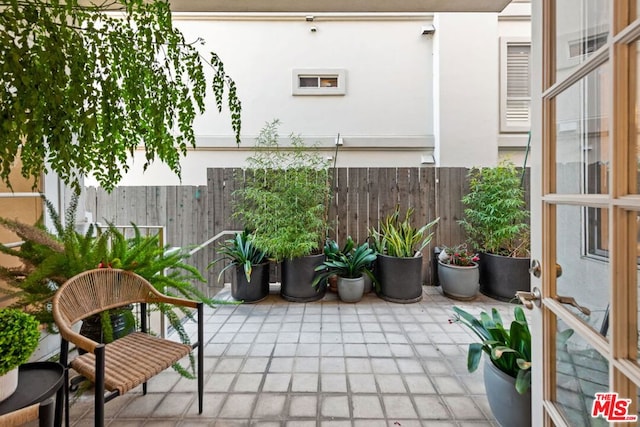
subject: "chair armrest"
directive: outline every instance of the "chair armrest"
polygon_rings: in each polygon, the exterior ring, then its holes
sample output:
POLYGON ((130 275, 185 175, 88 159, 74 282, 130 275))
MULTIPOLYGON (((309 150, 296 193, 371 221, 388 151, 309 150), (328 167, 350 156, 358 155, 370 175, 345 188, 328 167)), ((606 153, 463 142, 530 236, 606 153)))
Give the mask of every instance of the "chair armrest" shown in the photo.
POLYGON ((164 303, 192 308, 197 308, 199 302, 183 298, 169 296, 165 295, 154 289, 153 295, 146 301, 149 303, 164 303))
POLYGON ((78 347, 86 351, 91 353, 95 353, 95 349, 102 344, 99 343, 76 332, 66 325, 61 323, 62 324, 58 324, 58 328, 61 335, 64 339, 78 347))

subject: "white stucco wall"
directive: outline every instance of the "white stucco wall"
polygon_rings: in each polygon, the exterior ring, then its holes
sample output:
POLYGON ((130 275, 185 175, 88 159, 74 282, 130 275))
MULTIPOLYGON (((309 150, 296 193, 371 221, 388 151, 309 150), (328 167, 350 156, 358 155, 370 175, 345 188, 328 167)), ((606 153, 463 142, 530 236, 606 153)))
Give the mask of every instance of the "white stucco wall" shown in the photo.
POLYGON ((337 159, 337 166, 408 167, 433 166, 436 160, 440 166, 478 166, 495 164, 499 156, 508 155, 517 162, 523 158, 523 135, 499 135, 499 40, 502 35, 519 36, 530 33, 530 4, 519 3, 508 6, 502 14, 399 14, 371 15, 320 14, 309 22, 303 14, 255 15, 176 15, 175 22, 189 41, 204 38, 203 55, 213 50, 222 58, 227 72, 236 80, 242 105, 242 144, 238 148, 234 142, 228 113, 218 114, 210 97, 206 113, 194 123, 197 145, 182 163, 182 182, 161 163, 154 164, 143 174, 144 155, 139 151, 121 185, 205 185, 207 167, 244 167, 255 137, 266 122, 276 118, 281 120, 281 137, 293 132, 301 134, 306 141, 320 144, 326 157, 334 157, 334 140, 339 133, 343 141, 337 159), (344 96, 292 96, 292 70, 306 68, 344 69, 346 74, 346 92, 344 96), (422 35, 422 27, 434 23, 435 35, 422 35))

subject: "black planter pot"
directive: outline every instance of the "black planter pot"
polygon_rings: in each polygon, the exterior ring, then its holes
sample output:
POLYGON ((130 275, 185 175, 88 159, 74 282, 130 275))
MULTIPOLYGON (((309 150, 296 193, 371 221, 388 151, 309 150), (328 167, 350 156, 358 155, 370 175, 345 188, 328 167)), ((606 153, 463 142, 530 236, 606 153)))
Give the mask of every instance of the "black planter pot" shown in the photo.
POLYGON ((375 273, 381 286, 378 294, 381 298, 391 302, 400 303, 412 303, 422 300, 422 257, 401 258, 378 254, 375 273))
POLYGON ((326 282, 320 284, 314 288, 312 282, 316 274, 315 268, 323 263, 325 259, 324 253, 316 255, 311 255, 293 259, 291 260, 287 259, 282 262, 282 273, 280 294, 285 300, 296 302, 308 302, 317 300, 324 297, 326 290, 326 282))
POLYGON ((503 301, 510 301, 514 300, 516 291, 530 291, 530 275, 529 270, 530 258, 520 258, 508 257, 486 253, 480 253, 480 292, 490 297, 503 301))
MULTIPOLYGON (((135 322, 132 311, 134 307, 130 306, 126 306, 112 311, 110 315, 110 321, 113 334, 113 339, 115 340, 135 331, 135 322)), ((84 336, 100 343, 104 343, 105 341, 101 321, 101 315, 97 314, 89 317, 83 320, 79 333, 84 336)), ((84 354, 84 351, 80 349, 80 354, 84 354)))
POLYGON ((251 282, 247 281, 243 266, 236 266, 235 271, 235 280, 232 281, 231 290, 232 297, 236 300, 241 300, 247 303, 252 303, 260 301, 266 298, 269 294, 269 263, 267 262, 252 266, 251 282))

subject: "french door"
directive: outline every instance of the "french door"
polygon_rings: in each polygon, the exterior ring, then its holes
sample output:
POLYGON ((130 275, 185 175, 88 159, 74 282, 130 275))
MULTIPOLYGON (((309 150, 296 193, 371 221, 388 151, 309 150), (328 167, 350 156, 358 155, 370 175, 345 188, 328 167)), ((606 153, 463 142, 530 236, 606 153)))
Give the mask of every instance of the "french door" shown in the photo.
POLYGON ((536 345, 534 381, 534 425, 581 426, 610 425, 609 422, 637 424, 640 372, 638 332, 638 289, 640 198, 639 114, 640 110, 640 19, 637 0, 533 0, 534 45, 538 41, 534 54, 540 71, 533 87, 540 95, 534 105, 534 142, 539 141, 532 177, 537 180, 532 215, 532 258, 539 261, 540 269, 533 269, 532 286, 541 292, 533 315, 536 345), (573 335, 567 340, 560 340, 560 332, 571 328, 573 335))

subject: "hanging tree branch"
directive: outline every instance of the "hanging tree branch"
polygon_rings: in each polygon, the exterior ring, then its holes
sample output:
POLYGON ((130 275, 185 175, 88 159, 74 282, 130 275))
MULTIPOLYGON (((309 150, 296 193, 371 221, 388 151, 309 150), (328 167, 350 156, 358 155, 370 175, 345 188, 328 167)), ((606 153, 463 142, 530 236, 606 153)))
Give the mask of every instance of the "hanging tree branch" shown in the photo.
POLYGON ((0 98, 0 179, 10 186, 9 175, 16 159, 21 158, 23 176, 38 179, 43 171, 52 170, 66 183, 78 189, 80 177, 92 173, 103 188, 111 192, 127 170, 127 158, 141 145, 145 153, 145 170, 156 158, 166 164, 180 176, 180 160, 189 146, 196 147, 192 124, 197 114, 204 112, 207 87, 203 65, 212 67, 215 73, 211 83, 217 110, 222 112, 225 91, 236 141, 240 142, 240 103, 233 80, 226 75, 220 58, 212 52, 210 62, 202 58, 194 45, 186 42, 181 32, 173 26, 169 3, 165 0, 128 0, 106 1, 98 5, 79 4, 77 0, 1 0, 0 5, 0 98))

